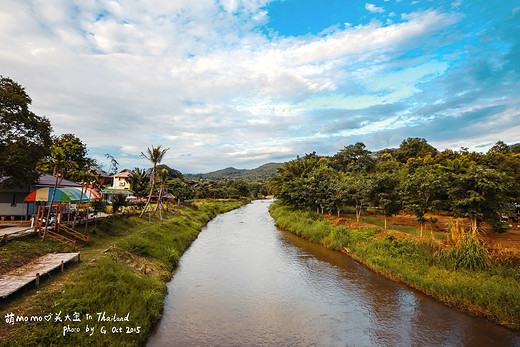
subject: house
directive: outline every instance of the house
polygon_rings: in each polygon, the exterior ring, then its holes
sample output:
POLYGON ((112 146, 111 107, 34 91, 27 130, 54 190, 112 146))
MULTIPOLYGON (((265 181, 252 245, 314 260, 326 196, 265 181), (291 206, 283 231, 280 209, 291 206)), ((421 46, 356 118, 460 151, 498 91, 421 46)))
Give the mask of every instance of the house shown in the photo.
POLYGON ((131 171, 127 169, 125 169, 120 172, 116 174, 111 176, 113 178, 113 182, 111 187, 112 189, 121 190, 130 190, 131 182, 132 175, 133 175, 131 171))
MULTIPOLYGON (((36 214, 37 208, 37 202, 24 202, 25 197, 33 191, 40 188, 49 187, 54 187, 56 179, 54 176, 47 174, 42 174, 36 183, 24 187, 4 188, 0 188, 0 216, 6 216, 8 217, 13 216, 17 219, 29 219, 32 215, 36 214)), ((64 179, 59 182, 59 187, 72 187, 81 188, 80 184, 64 179)), ((7 179, 5 177, 0 177, 0 184, 7 179)))
POLYGON ((112 176, 109 175, 104 171, 99 168, 95 167, 91 167, 90 166, 89 171, 97 177, 98 185, 96 185, 96 188, 100 188, 102 186, 107 186, 112 184, 112 176))
POLYGON ((108 201, 112 201, 112 197, 116 194, 124 194, 129 196, 133 194, 132 190, 130 189, 131 185, 131 179, 133 175, 131 171, 127 169, 125 169, 114 175, 110 176, 113 180, 112 184, 111 186, 100 191, 102 195, 104 200, 108 201))

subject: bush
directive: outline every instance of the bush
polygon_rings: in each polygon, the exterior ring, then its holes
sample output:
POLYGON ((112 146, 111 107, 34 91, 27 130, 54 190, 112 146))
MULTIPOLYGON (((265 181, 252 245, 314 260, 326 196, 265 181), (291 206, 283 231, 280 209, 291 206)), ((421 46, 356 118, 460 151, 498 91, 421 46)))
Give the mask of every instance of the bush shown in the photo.
POLYGON ((126 195, 120 193, 118 194, 113 195, 112 201, 113 213, 115 214, 118 212, 119 208, 126 205, 126 195))
POLYGON ((476 236, 465 233, 463 232, 454 247, 437 252, 440 260, 447 268, 463 269, 475 271, 486 269, 489 256, 485 248, 476 236))

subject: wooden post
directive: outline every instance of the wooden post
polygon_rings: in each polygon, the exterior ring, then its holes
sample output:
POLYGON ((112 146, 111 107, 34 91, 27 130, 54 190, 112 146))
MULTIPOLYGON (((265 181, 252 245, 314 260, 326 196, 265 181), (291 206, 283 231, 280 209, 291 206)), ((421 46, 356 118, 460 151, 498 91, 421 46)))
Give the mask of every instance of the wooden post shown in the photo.
POLYGON ((38 273, 36 273, 36 286, 40 286, 39 285, 40 274, 38 273))
POLYGON ((65 271, 64 270, 64 263, 62 259, 61 264, 61 272, 65 271))
POLYGON ((35 219, 33 227, 34 232, 36 232, 36 231, 38 224, 39 217, 40 215, 41 205, 39 205, 38 208, 36 219, 35 219))
POLYGON ((144 274, 146 274, 147 266, 146 262, 144 265, 144 274))
POLYGON ((76 241, 73 241, 73 250, 75 250, 76 245, 76 241))

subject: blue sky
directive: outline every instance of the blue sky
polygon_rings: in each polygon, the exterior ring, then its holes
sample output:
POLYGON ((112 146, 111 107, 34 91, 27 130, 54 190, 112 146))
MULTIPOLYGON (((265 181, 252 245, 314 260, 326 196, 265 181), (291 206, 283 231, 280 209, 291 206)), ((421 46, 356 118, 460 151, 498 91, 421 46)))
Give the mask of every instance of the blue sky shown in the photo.
POLYGON ((151 145, 170 147, 165 163, 184 172, 205 172, 225 167, 252 168, 271 161, 282 162, 313 151, 323 155, 332 155, 345 146, 362 140, 371 150, 397 146, 406 137, 423 137, 438 149, 467 147, 483 152, 499 139, 510 144, 520 142, 520 6, 517 1, 398 1, 222 0, 174 1, 146 0, 138 2, 123 0, 57 0, 37 1, 3 0, 0 9, 0 73, 24 85, 33 100, 32 111, 50 118, 56 134, 73 132, 88 145, 90 155, 107 165, 104 153, 110 153, 126 168, 149 166, 138 154, 151 145))

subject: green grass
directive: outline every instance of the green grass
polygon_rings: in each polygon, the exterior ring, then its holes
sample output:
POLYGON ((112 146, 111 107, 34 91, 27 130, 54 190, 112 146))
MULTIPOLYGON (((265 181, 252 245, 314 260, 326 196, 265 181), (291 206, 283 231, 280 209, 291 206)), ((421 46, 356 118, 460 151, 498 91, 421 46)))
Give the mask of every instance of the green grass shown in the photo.
MULTIPOLYGON (((176 211, 164 214, 163 222, 148 223, 148 217, 139 218, 135 215, 118 215, 98 221, 97 228, 91 230, 91 241, 88 246, 82 248, 82 261, 67 266, 68 270, 61 274, 53 275, 51 280, 44 281, 37 291, 29 290, 10 300, 0 308, 1 317, 10 312, 27 316, 62 312, 62 316, 78 312, 82 318, 82 322, 38 322, 16 323, 13 327, 6 324, 0 325, 0 345, 38 346, 43 345, 139 346, 144 344, 152 329, 161 317, 167 282, 171 279, 171 274, 183 253, 193 241, 206 223, 219 213, 226 212, 247 203, 247 201, 228 200, 202 202, 190 207, 181 207, 176 211), (129 322, 97 322, 97 312, 104 312, 108 315, 129 316, 129 322), (63 327, 68 324, 80 329, 81 333, 70 333, 63 337, 63 327), (85 333, 87 325, 95 328, 93 336, 85 333), (126 333, 126 329, 139 328, 139 333, 126 333), (122 327, 123 333, 112 333, 112 328, 122 327), (93 315, 93 320, 85 320, 85 314, 93 315), (100 332, 102 325, 107 331, 107 335, 100 332)), ((44 241, 34 238, 24 238, 16 242, 9 242, 1 248, 10 254, 22 250, 44 253, 60 248, 54 241, 44 241)))
POLYGON ((332 225, 318 214, 307 211, 302 211, 276 203, 271 206, 271 214, 279 227, 293 232, 312 241, 333 249, 347 249, 354 258, 362 262, 375 271, 387 277, 407 284, 450 305, 471 313, 483 315, 499 323, 520 330, 520 268, 518 264, 506 265, 491 263, 483 246, 473 239, 464 240, 451 248, 441 250, 431 241, 419 241, 399 238, 390 232, 384 237, 377 236, 376 228, 363 228, 359 230, 350 230, 342 226, 332 225))

